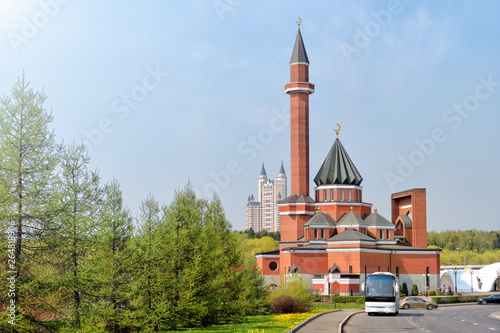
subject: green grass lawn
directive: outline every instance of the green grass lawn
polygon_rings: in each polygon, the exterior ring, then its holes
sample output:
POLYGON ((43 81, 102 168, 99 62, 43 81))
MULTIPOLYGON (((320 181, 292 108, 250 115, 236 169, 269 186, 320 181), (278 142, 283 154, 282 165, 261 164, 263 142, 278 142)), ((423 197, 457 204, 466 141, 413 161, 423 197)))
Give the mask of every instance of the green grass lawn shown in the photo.
POLYGON ((174 332, 211 333, 218 332, 231 333, 284 333, 296 326, 305 320, 315 315, 323 312, 341 309, 350 309, 363 307, 364 304, 360 305, 355 303, 339 303, 335 304, 323 303, 314 303, 312 311, 306 313, 290 314, 263 315, 257 316, 246 317, 244 322, 236 324, 218 325, 206 328, 188 329, 174 332))

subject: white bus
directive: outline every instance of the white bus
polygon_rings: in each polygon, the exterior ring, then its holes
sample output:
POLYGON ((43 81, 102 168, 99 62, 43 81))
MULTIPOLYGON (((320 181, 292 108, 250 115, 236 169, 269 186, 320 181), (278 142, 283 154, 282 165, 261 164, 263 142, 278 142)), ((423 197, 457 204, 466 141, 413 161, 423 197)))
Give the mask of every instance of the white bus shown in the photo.
POLYGON ((373 315, 375 313, 387 313, 397 315, 399 312, 399 288, 398 277, 392 273, 384 272, 377 272, 369 275, 366 278, 366 282, 362 284, 362 291, 365 291, 365 310, 369 315, 373 315))

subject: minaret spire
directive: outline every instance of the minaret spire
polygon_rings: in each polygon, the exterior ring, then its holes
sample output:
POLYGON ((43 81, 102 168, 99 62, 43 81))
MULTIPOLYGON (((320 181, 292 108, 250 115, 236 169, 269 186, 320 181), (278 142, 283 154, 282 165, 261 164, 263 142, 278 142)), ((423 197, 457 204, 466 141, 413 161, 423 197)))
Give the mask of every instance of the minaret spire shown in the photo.
POLYGON ((309 82, 308 70, 309 68, 309 60, 305 49, 299 25, 296 37, 295 43, 290 62, 290 83, 285 85, 285 93, 290 94, 290 124, 291 156, 291 195, 299 194, 309 195, 309 95, 314 92, 314 85, 309 82))

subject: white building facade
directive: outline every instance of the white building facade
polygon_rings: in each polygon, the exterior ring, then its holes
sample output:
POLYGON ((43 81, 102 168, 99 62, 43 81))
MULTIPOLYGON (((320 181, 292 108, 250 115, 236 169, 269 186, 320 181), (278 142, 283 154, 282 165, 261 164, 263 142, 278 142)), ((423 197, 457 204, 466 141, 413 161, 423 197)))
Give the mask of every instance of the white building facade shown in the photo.
POLYGON ((248 198, 246 209, 246 230, 252 229, 256 232, 263 230, 266 230, 270 232, 277 232, 281 229, 279 212, 277 204, 283 199, 287 197, 287 179, 282 163, 279 171, 278 176, 275 180, 268 179, 267 176, 264 165, 262 167, 258 182, 258 196, 256 201, 252 193, 248 198))

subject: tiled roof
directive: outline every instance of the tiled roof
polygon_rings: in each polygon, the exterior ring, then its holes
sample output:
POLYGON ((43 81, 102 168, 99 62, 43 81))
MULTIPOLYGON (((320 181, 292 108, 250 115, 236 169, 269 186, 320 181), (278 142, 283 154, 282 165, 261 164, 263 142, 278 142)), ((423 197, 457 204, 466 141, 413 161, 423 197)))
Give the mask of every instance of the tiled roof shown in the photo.
POLYGON ((275 249, 277 250, 268 251, 258 252, 253 255, 279 255, 280 253, 279 249, 275 249))
POLYGON ((370 227, 379 227, 377 226, 384 227, 394 227, 394 224, 393 224, 377 212, 373 212, 373 213, 366 217, 365 221, 369 228, 370 227))
POLYGON ((280 202, 281 204, 290 203, 315 203, 315 202, 309 195, 299 194, 301 195, 294 194, 296 195, 292 195, 286 198, 280 202))
POLYGON ((412 221, 408 215, 399 215, 398 218, 400 218, 403 222, 405 229, 410 228, 412 228, 412 221))
POLYGON ((324 161, 314 180, 317 186, 324 185, 340 184, 353 185, 360 185, 363 179, 341 143, 338 138, 337 138, 324 161))
POLYGON ((300 28, 299 27, 297 34, 295 43, 290 62, 290 65, 296 63, 302 63, 309 64, 309 62, 307 54, 304 45, 300 30, 300 28))
POLYGON ((323 226, 330 227, 335 226, 335 220, 328 214, 323 213, 321 212, 317 212, 314 216, 309 219, 304 225, 305 226, 309 226, 313 225, 318 226, 323 226))
POLYGON ((359 226, 363 227, 367 227, 367 223, 358 216, 358 215, 351 211, 351 212, 348 213, 342 216, 337 223, 336 227, 345 227, 343 228, 352 227, 359 227, 359 226))
POLYGON ((343 232, 339 234, 335 235, 328 239, 328 241, 368 241, 375 242, 377 241, 373 238, 358 231, 354 229, 348 229, 343 232))
POLYGON ((332 267, 329 268, 328 273, 342 273, 342 272, 339 266, 335 265, 337 264, 335 262, 332 266, 332 267))

